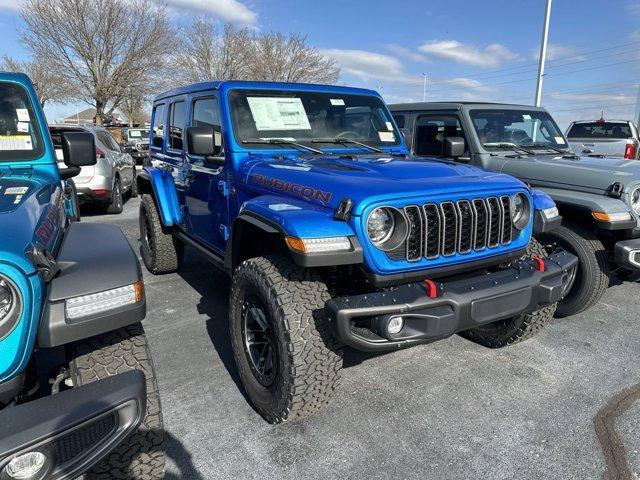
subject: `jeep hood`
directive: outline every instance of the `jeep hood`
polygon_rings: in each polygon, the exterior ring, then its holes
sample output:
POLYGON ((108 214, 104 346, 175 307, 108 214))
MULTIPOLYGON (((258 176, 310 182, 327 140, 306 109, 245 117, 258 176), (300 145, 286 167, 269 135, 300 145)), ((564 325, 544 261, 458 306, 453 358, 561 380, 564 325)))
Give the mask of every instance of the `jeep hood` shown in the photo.
POLYGON ((542 186, 591 191, 602 193, 606 192, 614 182, 619 182, 626 186, 630 183, 640 181, 640 161, 627 160, 616 158, 581 157, 577 158, 564 158, 559 155, 539 155, 535 156, 524 156, 520 158, 510 158, 504 163, 501 172, 513 175, 534 186, 542 186))
POLYGON ((470 196, 482 192, 522 188, 522 182, 508 175, 485 171, 471 166, 433 159, 412 157, 366 156, 345 157, 327 156, 301 157, 293 156, 276 159, 272 157, 246 162, 244 174, 247 185, 272 192, 300 198, 335 209, 343 198, 350 198, 356 205, 356 213, 361 203, 381 200, 446 194, 469 193, 470 196))
POLYGON ((33 177, 9 176, 0 176, 0 242, 0 261, 7 261, 21 266, 27 273, 31 273, 33 267, 25 257, 25 253, 32 244, 37 244, 53 253, 60 230, 60 223, 63 217, 63 200, 62 189, 58 186, 43 182, 33 177))

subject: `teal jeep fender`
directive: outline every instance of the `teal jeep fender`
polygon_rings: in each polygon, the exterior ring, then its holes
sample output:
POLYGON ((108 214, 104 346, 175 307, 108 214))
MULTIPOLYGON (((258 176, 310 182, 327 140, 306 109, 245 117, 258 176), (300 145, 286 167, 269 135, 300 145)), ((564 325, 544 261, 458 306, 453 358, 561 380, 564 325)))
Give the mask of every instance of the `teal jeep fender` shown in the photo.
POLYGON ((141 172, 137 175, 137 180, 139 192, 145 194, 153 194, 159 215, 163 226, 168 227, 179 225, 183 223, 182 213, 180 209, 174 178, 172 174, 166 170, 150 166, 145 166, 141 172))
POLYGON ((350 224, 342 220, 335 219, 332 210, 300 200, 273 195, 264 195, 252 199, 242 204, 238 214, 233 222, 227 247, 226 264, 232 271, 242 259, 242 248, 247 238, 247 232, 253 232, 257 229, 266 236, 259 239, 261 242, 269 236, 277 239, 278 244, 286 248, 295 262, 302 266, 309 267, 357 264, 364 262, 362 248, 350 224), (320 239, 343 238, 348 240, 350 247, 346 250, 302 254, 292 249, 286 241, 287 236, 297 239, 320 239))

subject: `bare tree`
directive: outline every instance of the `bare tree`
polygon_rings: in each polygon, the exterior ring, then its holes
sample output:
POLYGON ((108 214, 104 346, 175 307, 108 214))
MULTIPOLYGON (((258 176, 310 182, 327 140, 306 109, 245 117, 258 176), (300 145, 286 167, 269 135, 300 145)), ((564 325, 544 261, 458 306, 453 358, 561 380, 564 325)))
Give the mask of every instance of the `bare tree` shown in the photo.
POLYGON ((179 80, 189 82, 212 80, 246 79, 249 72, 246 60, 247 50, 251 46, 252 37, 248 29, 239 29, 228 23, 223 26, 221 33, 211 19, 196 18, 189 29, 181 36, 182 45, 174 59, 175 65, 178 71, 179 80))
POLYGON ((120 110, 125 116, 130 127, 137 125, 141 125, 148 121, 149 117, 149 103, 145 97, 139 92, 131 91, 125 95, 120 105, 120 110))
POLYGON ((26 25, 22 37, 25 44, 37 57, 45 59, 52 69, 65 80, 66 86, 73 96, 95 106, 97 122, 101 122, 117 108, 123 100, 133 80, 152 88, 157 72, 161 72, 164 59, 162 54, 173 47, 173 37, 164 6, 145 0, 27 0, 21 11, 21 16, 26 25))
POLYGON ((61 102, 70 98, 68 90, 63 79, 50 66, 45 59, 40 58, 36 58, 26 61, 20 61, 9 56, 5 55, 2 59, 0 70, 25 73, 29 76, 33 83, 39 98, 42 106, 49 101, 57 101, 61 102))
POLYGON ((295 34, 286 36, 278 32, 272 32, 259 35, 254 38, 252 47, 248 51, 248 61, 251 78, 255 80, 271 81, 294 82, 335 83, 340 76, 340 69, 333 59, 327 59, 316 49, 308 45, 306 36, 295 34))

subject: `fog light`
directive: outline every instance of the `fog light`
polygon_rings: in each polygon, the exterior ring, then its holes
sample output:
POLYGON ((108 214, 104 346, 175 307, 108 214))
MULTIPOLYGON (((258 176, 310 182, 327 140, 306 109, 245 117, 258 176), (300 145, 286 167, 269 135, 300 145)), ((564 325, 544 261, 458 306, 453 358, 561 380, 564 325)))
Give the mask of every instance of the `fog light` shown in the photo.
POLYGON ((392 335, 395 334, 399 333, 403 328, 404 323, 403 318, 404 317, 397 316, 399 317, 394 317, 390 319, 387 325, 387 332, 392 335))
POLYGON ((33 452, 25 453, 11 460, 4 469, 4 471, 9 478, 22 480, 31 478, 38 474, 46 464, 46 456, 39 452, 35 451, 33 452))
POLYGON ((144 289, 142 285, 142 280, 134 284, 93 294, 71 298, 66 300, 65 309, 67 319, 76 319, 101 313, 121 307, 137 303, 144 298, 144 289))

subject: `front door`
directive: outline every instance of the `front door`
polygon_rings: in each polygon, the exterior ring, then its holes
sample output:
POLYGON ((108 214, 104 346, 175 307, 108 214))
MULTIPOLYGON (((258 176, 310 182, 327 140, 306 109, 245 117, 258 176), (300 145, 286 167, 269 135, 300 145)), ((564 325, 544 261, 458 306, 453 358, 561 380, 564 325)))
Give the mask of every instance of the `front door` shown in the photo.
MULTIPOLYGON (((185 192, 186 196, 187 226, 190 234, 199 240, 220 253, 224 252, 226 246, 228 217, 227 197, 225 193, 226 165, 221 166, 208 162, 206 158, 188 155, 186 165, 186 185, 185 192)), ((190 126, 206 126, 213 127, 216 135, 220 135, 221 131, 218 101, 216 97, 210 96, 192 98, 190 122, 190 126)))

